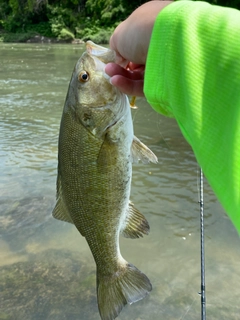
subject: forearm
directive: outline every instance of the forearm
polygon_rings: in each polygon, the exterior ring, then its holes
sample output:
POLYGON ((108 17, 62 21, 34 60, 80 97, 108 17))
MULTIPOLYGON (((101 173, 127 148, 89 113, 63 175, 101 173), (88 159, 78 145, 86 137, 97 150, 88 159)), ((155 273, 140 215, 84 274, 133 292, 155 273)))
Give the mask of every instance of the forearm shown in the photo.
POLYGON ((144 83, 144 92, 148 101, 156 111, 175 117, 185 137, 191 145, 197 158, 214 190, 240 232, 240 164, 240 104, 240 11, 213 6, 203 2, 180 2, 171 4, 161 11, 155 23, 149 47, 144 83))
POLYGON ((206 95, 202 88, 210 91, 212 98, 217 99, 218 93, 232 97, 231 87, 236 88, 235 84, 229 85, 235 80, 239 85, 240 55, 240 11, 233 9, 228 9, 210 5, 205 2, 180 1, 172 4, 161 11, 155 23, 148 53, 146 70, 144 91, 150 104, 158 111, 161 104, 163 113, 174 115, 177 110, 172 106, 181 104, 180 110, 182 111, 184 104, 188 110, 187 105, 193 103, 202 105, 201 101, 203 96, 206 100, 206 95), (224 88, 222 86, 226 84, 224 88))

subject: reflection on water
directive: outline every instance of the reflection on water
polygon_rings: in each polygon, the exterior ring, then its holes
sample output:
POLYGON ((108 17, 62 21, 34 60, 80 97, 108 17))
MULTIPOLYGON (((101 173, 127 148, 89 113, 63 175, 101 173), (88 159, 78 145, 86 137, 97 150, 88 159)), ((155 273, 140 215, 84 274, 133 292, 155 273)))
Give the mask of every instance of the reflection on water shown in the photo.
MULTIPOLYGON (((57 143, 60 118, 72 70, 83 49, 83 46, 61 45, 51 45, 1 44, 0 77, 0 260, 0 319, 37 319, 75 319, 88 320, 100 319, 97 308, 95 289, 95 264, 85 241, 73 226, 53 219, 51 214, 55 201, 55 188, 57 157, 57 143)), ((137 99, 138 110, 133 110, 135 134, 155 152, 159 159, 159 163, 147 165, 138 164, 133 167, 132 200, 149 221, 151 228, 149 236, 137 240, 121 239, 121 249, 124 257, 148 275, 153 285, 153 290, 147 298, 123 310, 118 319, 153 320, 200 319, 200 276, 198 182, 198 167, 191 149, 184 140, 173 119, 168 119, 156 114, 143 99, 137 99)), ((205 180, 204 187, 206 251, 206 274, 207 316, 211 319, 239 319, 240 309, 237 302, 240 294, 240 256, 239 239, 237 234, 205 180)))

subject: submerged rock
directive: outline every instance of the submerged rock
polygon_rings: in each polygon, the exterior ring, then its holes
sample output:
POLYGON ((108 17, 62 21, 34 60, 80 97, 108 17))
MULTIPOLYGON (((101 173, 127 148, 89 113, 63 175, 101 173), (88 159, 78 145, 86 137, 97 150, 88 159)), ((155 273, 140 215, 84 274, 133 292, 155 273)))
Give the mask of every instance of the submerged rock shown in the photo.
POLYGON ((29 261, 25 262, 20 262, 10 265, 4 266, 0 268, 0 304, 1 308, 0 315, 0 319, 8 319, 6 320, 18 319, 31 320, 36 319, 62 319, 60 320, 69 319, 99 319, 96 297, 95 286, 95 270, 89 267, 89 262, 78 259, 76 254, 69 251, 53 250, 48 250, 36 255, 31 255, 29 261))
POLYGON ((28 229, 24 233, 24 234, 28 233, 28 235, 35 233, 36 227, 40 226, 51 218, 51 212, 54 205, 55 199, 44 197, 34 197, 30 198, 26 198, 18 200, 13 201, 12 203, 7 200, 2 200, 0 203, 0 235, 8 235, 12 233, 16 236, 16 232, 22 232, 24 228, 28 229))

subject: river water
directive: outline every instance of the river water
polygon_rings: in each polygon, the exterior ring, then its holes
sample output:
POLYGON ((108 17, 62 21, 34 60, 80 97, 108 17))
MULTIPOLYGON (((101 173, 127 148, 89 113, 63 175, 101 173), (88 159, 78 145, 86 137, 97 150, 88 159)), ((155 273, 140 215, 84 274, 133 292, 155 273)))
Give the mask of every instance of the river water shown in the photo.
MULTIPOLYGON (((0 308, 0 319, 34 320, 65 319, 95 320, 100 319, 97 308, 95 285, 95 264, 85 240, 72 225, 52 219, 51 212, 55 203, 55 185, 57 170, 57 144, 60 120, 69 82, 74 65, 84 49, 83 45, 0 44, 0 308)), ((151 279, 153 290, 150 295, 138 303, 125 307, 118 318, 120 320, 172 320, 181 319, 192 320, 201 318, 200 289, 199 178, 199 171, 193 152, 182 136, 174 120, 166 118, 154 112, 144 99, 137 99, 138 109, 132 111, 136 136, 149 146, 158 157, 160 163, 145 165, 140 163, 134 165, 131 199, 148 220, 151 228, 150 234, 142 239, 135 240, 121 239, 121 250, 124 257, 135 265, 151 279)), ((240 319, 240 241, 238 235, 205 179, 204 182, 206 278, 207 318, 212 319, 240 319)))

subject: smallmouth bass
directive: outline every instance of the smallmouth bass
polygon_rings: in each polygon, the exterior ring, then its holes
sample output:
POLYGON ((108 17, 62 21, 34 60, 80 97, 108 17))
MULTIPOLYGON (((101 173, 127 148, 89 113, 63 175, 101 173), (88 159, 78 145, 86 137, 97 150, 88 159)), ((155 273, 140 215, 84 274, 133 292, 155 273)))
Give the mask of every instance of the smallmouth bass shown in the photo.
POLYGON ((132 162, 140 159, 144 162, 157 162, 156 156, 139 140, 134 135, 130 107, 127 96, 110 84, 104 71, 106 63, 114 61, 114 52, 103 47, 97 46, 91 42, 87 42, 85 51, 78 61, 73 71, 64 107, 60 126, 59 141, 57 186, 57 202, 52 214, 54 218, 74 224, 78 230, 86 239, 96 263, 97 293, 99 312, 102 320, 114 320, 127 303, 131 304, 143 298, 151 291, 152 287, 148 277, 123 258, 120 252, 119 243, 119 237, 120 233, 129 238, 137 238, 149 233, 148 222, 129 200, 132 174, 132 162))

